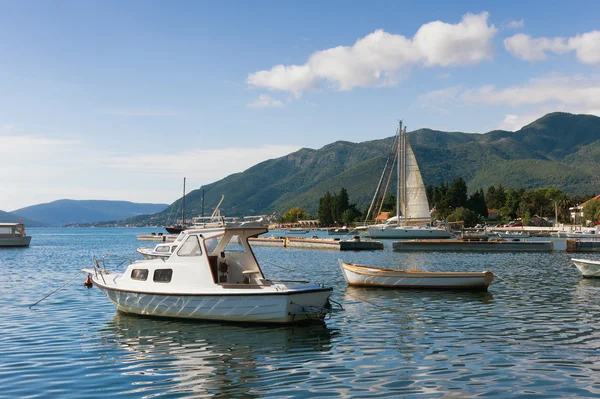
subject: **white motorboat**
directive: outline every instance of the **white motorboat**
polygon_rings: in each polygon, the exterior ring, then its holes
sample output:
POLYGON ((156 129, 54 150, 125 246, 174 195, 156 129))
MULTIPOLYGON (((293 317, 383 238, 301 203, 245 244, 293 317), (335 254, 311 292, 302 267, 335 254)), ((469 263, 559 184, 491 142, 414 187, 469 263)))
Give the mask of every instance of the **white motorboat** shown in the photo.
POLYGON ((402 122, 400 121, 396 143, 397 177, 397 185, 396 208, 399 214, 395 217, 388 219, 386 223, 374 225, 367 228, 367 233, 371 238, 414 239, 433 238, 440 239, 453 237, 452 233, 446 228, 432 225, 431 213, 425 187, 416 158, 406 134, 406 127, 402 128, 402 122))
POLYGON ((570 259, 573 263, 581 273, 583 277, 588 278, 600 278, 600 261, 589 260, 583 259, 574 259, 570 259))
POLYGON ((509 239, 520 238, 529 238, 530 236, 529 232, 523 231, 518 231, 520 232, 514 231, 505 231, 503 232, 497 232, 497 235, 501 238, 509 239))
POLYGON ((343 274, 348 284, 352 286, 362 286, 396 288, 432 289, 453 290, 462 290, 487 291, 488 287, 491 283, 494 276, 491 271, 477 272, 432 272, 416 270, 399 270, 385 269, 348 263, 338 260, 343 274))
POLYGON ((350 229, 346 226, 342 226, 344 227, 328 229, 328 235, 347 235, 350 233, 350 229))
POLYGON ((31 236, 27 236, 25 232, 25 228, 24 224, 20 223, 0 223, 0 247, 28 247, 30 244, 31 236))
POLYGON ((600 239, 600 230, 595 228, 587 228, 589 229, 578 230, 571 232, 570 232, 566 234, 567 238, 595 238, 600 239))
POLYGON ((115 273, 103 270, 97 261, 93 269, 83 269, 91 275, 92 283, 102 290, 120 311, 134 314, 167 317, 239 322, 288 323, 324 319, 332 310, 328 299, 333 289, 304 281, 272 280, 266 278, 255 258, 247 239, 268 232, 266 228, 253 224, 244 226, 197 229, 189 229, 181 233, 180 245, 167 260, 146 260, 134 262, 128 266, 124 273, 115 273))
POLYGON ((297 228, 291 228, 287 230, 288 235, 289 234, 307 234, 311 231, 309 229, 297 228))
POLYGON ((139 247, 136 251, 141 254, 143 258, 148 260, 155 259, 168 259, 178 246, 179 244, 178 240, 170 243, 158 244, 153 248, 139 247))

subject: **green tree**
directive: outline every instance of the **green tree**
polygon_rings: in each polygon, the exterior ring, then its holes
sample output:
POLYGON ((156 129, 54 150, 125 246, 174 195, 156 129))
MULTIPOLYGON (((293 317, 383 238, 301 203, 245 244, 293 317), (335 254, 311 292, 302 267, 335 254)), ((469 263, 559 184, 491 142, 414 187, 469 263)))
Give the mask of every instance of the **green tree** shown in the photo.
POLYGON ((485 218, 489 217, 488 216, 488 211, 486 202, 482 188, 479 190, 472 193, 467 201, 467 208, 479 215, 485 218))
POLYGON ((329 226, 333 225, 334 219, 332 213, 333 199, 328 190, 319 200, 318 215, 319 223, 323 226, 329 226))
POLYGON ((458 222, 463 221, 465 227, 473 227, 478 223, 478 219, 475 213, 468 209, 463 207, 459 207, 447 216, 446 220, 449 222, 458 222))
POLYGON ((583 208, 584 217, 587 221, 588 220, 592 221, 592 223, 595 223, 600 221, 600 200, 596 199, 596 200, 589 200, 583 208))
POLYGON ((311 218, 311 216, 304 212, 301 208, 297 207, 293 207, 284 214, 280 219, 281 222, 286 223, 294 223, 298 221, 298 220, 309 219, 311 218))
POLYGON ((467 203, 467 187, 465 181, 460 177, 453 180, 450 186, 446 195, 448 203, 448 207, 452 210, 456 209, 460 207, 466 207, 467 203))

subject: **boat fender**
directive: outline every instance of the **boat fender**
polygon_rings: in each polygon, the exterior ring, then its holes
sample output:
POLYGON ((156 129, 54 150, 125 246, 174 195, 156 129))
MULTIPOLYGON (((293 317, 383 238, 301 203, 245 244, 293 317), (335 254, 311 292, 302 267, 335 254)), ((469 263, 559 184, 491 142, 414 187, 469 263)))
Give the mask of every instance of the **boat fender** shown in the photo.
POLYGON ((87 277, 84 283, 84 286, 87 288, 92 288, 93 286, 92 280, 92 276, 89 272, 87 276, 87 277))

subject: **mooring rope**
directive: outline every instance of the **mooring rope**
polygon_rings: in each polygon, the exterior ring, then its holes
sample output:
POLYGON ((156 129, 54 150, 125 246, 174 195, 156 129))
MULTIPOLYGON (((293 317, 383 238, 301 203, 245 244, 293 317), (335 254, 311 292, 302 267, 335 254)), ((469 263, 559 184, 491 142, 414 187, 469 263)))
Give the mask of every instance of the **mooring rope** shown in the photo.
POLYGON ((29 306, 30 309, 34 306, 36 305, 53 294, 61 289, 76 278, 82 273, 84 273, 83 271, 79 271, 74 277, 52 292, 41 299, 35 303, 29 306))
POLYGON ((285 270, 293 272, 295 272, 297 271, 289 268, 283 267, 285 266, 278 265, 274 263, 267 261, 263 259, 256 259, 259 260, 262 264, 262 262, 270 264, 274 266, 282 269, 285 270))

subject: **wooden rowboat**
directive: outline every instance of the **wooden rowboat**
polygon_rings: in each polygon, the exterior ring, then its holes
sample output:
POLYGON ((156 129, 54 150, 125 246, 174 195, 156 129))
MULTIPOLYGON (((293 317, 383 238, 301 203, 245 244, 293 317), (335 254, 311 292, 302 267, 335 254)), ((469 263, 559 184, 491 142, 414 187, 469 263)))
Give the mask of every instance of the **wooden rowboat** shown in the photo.
POLYGON ((581 273, 583 277, 588 278, 600 278, 600 261, 589 260, 583 259, 576 259, 572 258, 571 260, 581 273))
POLYGON ((491 271, 477 272, 431 272, 416 270, 400 270, 384 269, 347 263, 339 260, 340 265, 343 274, 348 284, 352 286, 365 286, 378 287, 453 290, 487 291, 488 287, 492 282, 494 275, 491 271))

